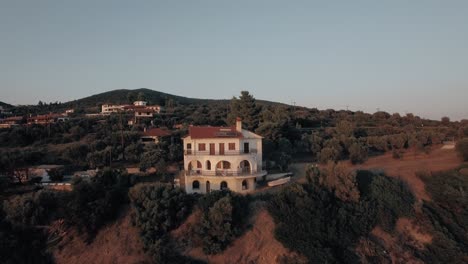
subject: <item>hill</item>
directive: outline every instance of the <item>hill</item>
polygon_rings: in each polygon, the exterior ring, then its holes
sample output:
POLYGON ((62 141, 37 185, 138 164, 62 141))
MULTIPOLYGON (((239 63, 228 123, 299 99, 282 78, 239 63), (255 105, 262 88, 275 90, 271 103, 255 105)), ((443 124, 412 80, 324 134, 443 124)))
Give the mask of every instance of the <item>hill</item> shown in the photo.
POLYGON ((0 106, 5 108, 9 108, 13 107, 13 106, 4 102, 0 101, 0 106))
MULTIPOLYGON (((145 88, 133 89, 135 90, 127 89, 122 89, 105 92, 65 103, 63 104, 67 107, 75 107, 77 106, 85 108, 98 106, 98 105, 107 103, 112 104, 125 104, 137 99, 139 93, 143 93, 145 97, 145 100, 152 104, 165 105, 167 100, 172 100, 177 103, 182 105, 201 104, 229 104, 231 99, 206 99, 192 98, 170 94, 145 88)), ((261 100, 256 100, 260 104, 282 104, 280 103, 261 100)))

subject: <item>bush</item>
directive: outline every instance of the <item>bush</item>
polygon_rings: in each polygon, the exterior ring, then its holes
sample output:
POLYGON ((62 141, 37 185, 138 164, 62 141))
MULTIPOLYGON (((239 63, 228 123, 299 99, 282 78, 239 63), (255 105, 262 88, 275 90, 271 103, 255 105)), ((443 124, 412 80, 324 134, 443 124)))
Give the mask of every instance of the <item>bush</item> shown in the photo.
POLYGON ((397 149, 393 149, 392 152, 392 157, 395 159, 399 159, 403 158, 404 152, 401 150, 397 149))
POLYGON ((139 229, 144 245, 144 249, 152 256, 155 263, 184 263, 186 260, 178 254, 173 248, 168 237, 168 232, 179 226, 186 218, 190 213, 193 202, 192 197, 188 195, 182 190, 171 185, 157 184, 140 184, 135 186, 130 190, 129 195, 134 211, 133 220, 139 229))
POLYGON ((297 251, 308 258, 309 263, 357 263, 358 259, 352 248, 360 236, 366 235, 374 226, 374 219, 371 214, 367 213, 368 209, 366 203, 350 203, 341 201, 330 192, 313 184, 304 185, 294 184, 288 186, 274 196, 270 202, 269 209, 276 223, 275 237, 286 247, 293 251, 297 251))
POLYGON ((349 157, 351 161, 353 164, 362 163, 366 160, 367 160, 368 152, 367 148, 357 143, 355 143, 351 145, 349 149, 349 157))
POLYGON ((414 215, 413 205, 415 201, 415 197, 406 184, 400 180, 386 176, 380 173, 376 173, 369 171, 362 170, 357 172, 357 180, 362 199, 369 202, 376 211, 376 221, 382 226, 384 230, 389 231, 393 230, 395 224, 398 218, 403 216, 408 217, 414 215))
POLYGON ((404 184, 395 179, 367 171, 359 171, 357 176, 358 187, 361 194, 360 199, 356 201, 344 201, 331 191, 321 187, 319 182, 312 179, 305 185, 295 184, 289 185, 274 195, 270 201, 269 210, 276 223, 275 237, 286 247, 307 257, 310 263, 358 263, 359 259, 354 250, 360 238, 367 235, 378 224, 383 225, 386 230, 392 229, 397 218, 401 216, 409 216, 413 214, 414 197, 404 184))
POLYGON ((329 161, 337 161, 339 157, 339 151, 338 151, 335 149, 330 147, 326 147, 322 149, 319 155, 319 161, 324 164, 328 162, 329 161))
POLYGON ((38 192, 15 196, 11 199, 4 202, 4 210, 7 218, 12 223, 19 225, 46 225, 51 220, 55 210, 58 208, 60 199, 59 194, 54 192, 42 190, 38 192))
POLYGON ((79 181, 74 186, 69 199, 65 216, 68 223, 75 225, 81 230, 87 231, 88 235, 93 235, 102 225, 111 220, 115 219, 125 199, 125 183, 122 179, 128 178, 119 171, 106 169, 100 174, 95 177, 90 181, 79 181))
POLYGON ((436 173, 429 177, 422 177, 426 185, 426 189, 431 196, 432 201, 424 201, 423 206, 423 211, 432 224, 432 228, 433 241, 421 254, 421 258, 426 262, 449 263, 462 263, 467 260, 468 250, 468 196, 465 194, 468 189, 468 179, 454 170, 455 171, 442 172, 436 173))
POLYGON ((233 194, 228 191, 214 191, 201 197, 199 201, 199 206, 203 213, 201 224, 201 228, 197 231, 197 235, 202 242, 203 251, 207 254, 214 254, 222 252, 232 241, 242 233, 245 228, 246 219, 248 215, 248 197, 233 194))
POLYGON ((9 264, 22 263, 36 263, 40 264, 45 263, 53 263, 53 260, 51 256, 47 251, 47 237, 44 231, 35 228, 13 225, 4 219, 4 216, 0 206, 0 257, 1 263, 9 264))
POLYGON ((456 149, 460 156, 464 161, 468 161, 468 138, 464 138, 464 139, 459 140, 456 145, 456 149))
POLYGON ((50 180, 55 182, 62 181, 64 177, 63 172, 63 170, 57 168, 53 168, 48 170, 48 173, 50 180))

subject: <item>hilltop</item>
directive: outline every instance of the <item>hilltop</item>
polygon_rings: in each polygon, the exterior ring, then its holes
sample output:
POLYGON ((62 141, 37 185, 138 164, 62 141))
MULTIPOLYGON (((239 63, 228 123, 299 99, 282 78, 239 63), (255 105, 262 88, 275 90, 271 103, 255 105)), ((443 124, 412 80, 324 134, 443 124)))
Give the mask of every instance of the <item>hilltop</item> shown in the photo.
MULTIPOLYGON (((80 99, 64 103, 65 106, 70 107, 75 107, 77 106, 85 108, 97 106, 101 104, 125 104, 132 101, 129 95, 132 95, 136 101, 138 94, 143 93, 145 97, 145 100, 152 104, 165 105, 168 100, 171 100, 176 103, 183 105, 190 105, 229 104, 231 99, 208 99, 192 98, 170 94, 146 88, 140 88, 138 89, 122 89, 114 90, 97 94, 80 99)), ((275 105, 283 105, 282 103, 266 101, 264 100, 257 100, 258 104, 275 105)))
POLYGON ((13 107, 13 106, 4 102, 0 101, 0 106, 6 108, 8 108, 13 107))

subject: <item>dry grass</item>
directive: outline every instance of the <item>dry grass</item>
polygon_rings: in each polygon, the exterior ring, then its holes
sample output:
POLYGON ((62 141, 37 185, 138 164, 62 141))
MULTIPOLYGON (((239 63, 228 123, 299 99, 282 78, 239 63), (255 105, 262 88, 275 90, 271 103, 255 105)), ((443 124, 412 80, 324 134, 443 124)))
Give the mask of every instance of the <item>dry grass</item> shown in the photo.
MULTIPOLYGON (((58 244, 53 252, 56 263, 78 264, 85 263, 116 264, 123 263, 151 263, 151 259, 143 251, 143 246, 137 228, 131 225, 129 210, 127 209, 116 222, 110 224, 99 231, 95 238, 91 243, 87 244, 83 236, 74 229, 70 229, 60 232, 63 240, 58 244)), ((57 231, 56 228, 52 232, 57 231)))
POLYGON ((390 177, 397 177, 408 183, 415 195, 419 199, 430 200, 430 197, 425 190, 424 183, 415 173, 424 172, 429 175, 431 172, 442 171, 452 169, 460 165, 461 161, 453 149, 443 149, 439 148, 432 151, 428 154, 411 151, 407 151, 404 155, 402 159, 394 159, 391 153, 387 153, 381 156, 371 158, 363 164, 352 165, 349 161, 345 163, 352 168, 357 169, 383 169, 390 177))

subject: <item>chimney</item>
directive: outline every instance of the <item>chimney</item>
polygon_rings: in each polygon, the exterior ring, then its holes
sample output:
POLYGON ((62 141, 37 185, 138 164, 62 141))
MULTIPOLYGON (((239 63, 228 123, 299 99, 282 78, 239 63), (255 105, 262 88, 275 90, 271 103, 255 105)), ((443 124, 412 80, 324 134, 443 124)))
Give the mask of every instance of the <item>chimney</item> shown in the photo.
POLYGON ((241 132, 242 132, 242 121, 240 117, 237 117, 236 120, 236 131, 241 132))

